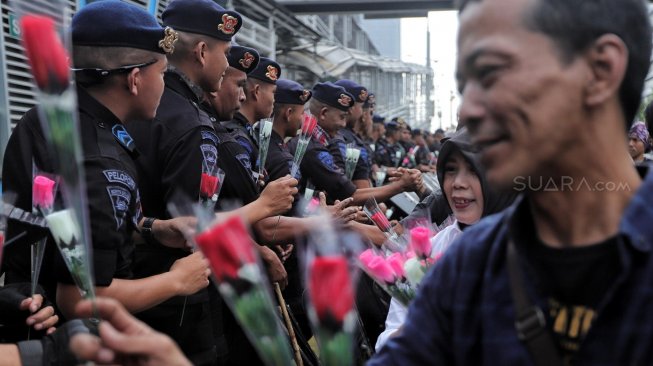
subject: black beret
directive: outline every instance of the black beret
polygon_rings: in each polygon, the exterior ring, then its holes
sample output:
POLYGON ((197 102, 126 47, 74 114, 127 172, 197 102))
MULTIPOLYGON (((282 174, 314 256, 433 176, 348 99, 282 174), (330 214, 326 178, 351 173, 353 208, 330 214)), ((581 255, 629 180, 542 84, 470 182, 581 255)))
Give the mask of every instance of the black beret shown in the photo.
POLYGON ((109 47, 125 47, 134 48, 161 53, 171 53, 174 49, 174 44, 177 40, 177 33, 170 28, 162 28, 153 16, 140 7, 117 0, 107 0, 90 3, 77 12, 72 19, 71 28, 73 45, 78 46, 109 47))
POLYGON ((342 87, 329 82, 315 84, 313 88, 313 98, 332 107, 336 108, 343 111, 347 111, 354 106, 354 97, 342 87))
POLYGON ((338 80, 334 84, 342 87, 349 93, 355 97, 355 102, 360 103, 366 103, 368 96, 368 91, 366 88, 351 80, 344 79, 342 80, 338 80))
POLYGON ((162 13, 162 21, 165 26, 169 26, 177 30, 197 34, 206 35, 223 41, 230 42, 233 36, 238 32, 242 25, 242 18, 238 12, 226 10, 212 0, 173 0, 162 13))
POLYGON ((230 52, 228 56, 228 60, 229 66, 235 68, 248 74, 254 70, 259 63, 260 59, 260 55, 255 49, 247 47, 235 45, 232 45, 230 52))
POLYGON ((281 69, 280 65, 273 60, 265 57, 261 57, 257 67, 248 74, 248 77, 263 81, 271 84, 275 84, 281 75, 281 69))
POLYGON ((397 131, 400 129, 400 125, 398 122, 394 121, 391 121, 385 124, 386 130, 391 131, 397 131))
POLYGON ((383 117, 379 115, 375 114, 372 119, 373 119, 373 123, 384 123, 385 125, 385 117, 383 117))
POLYGON ((312 95, 311 91, 307 90, 300 84, 294 81, 283 79, 279 79, 276 84, 277 88, 275 94, 275 103, 282 104, 286 104, 303 105, 310 100, 312 95))

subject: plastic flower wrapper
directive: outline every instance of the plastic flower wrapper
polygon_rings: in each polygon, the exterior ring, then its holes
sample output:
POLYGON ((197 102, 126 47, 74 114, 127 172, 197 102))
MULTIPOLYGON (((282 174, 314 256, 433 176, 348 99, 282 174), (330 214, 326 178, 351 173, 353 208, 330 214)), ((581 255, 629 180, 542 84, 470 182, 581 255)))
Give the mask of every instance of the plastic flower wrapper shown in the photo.
POLYGON ((385 181, 387 174, 386 169, 382 168, 374 172, 374 178, 375 186, 378 187, 382 186, 385 181))
POLYGON ((60 186, 65 204, 63 208, 47 215, 46 220, 65 261, 83 297, 93 299, 95 295, 92 278, 90 236, 87 214, 86 193, 82 155, 77 116, 77 100, 75 90, 72 86, 68 54, 55 28, 55 23, 63 25, 65 6, 55 3, 50 9, 63 9, 59 19, 53 19, 51 12, 47 15, 35 14, 33 4, 26 1, 16 1, 17 11, 20 15, 21 38, 34 77, 36 98, 39 102, 39 118, 56 171, 60 178, 60 186))
POLYGON ((62 208, 64 209, 54 211, 45 217, 47 224, 67 267, 70 272, 75 283, 79 289, 83 298, 87 298, 94 299, 95 295, 94 283, 91 273, 91 264, 87 247, 81 240, 83 236, 80 224, 72 208, 62 208))
POLYGON ((269 288, 269 282, 252 241, 240 217, 234 216, 198 233, 194 238, 195 243, 202 251, 208 260, 218 289, 226 303, 230 308, 259 354, 262 360, 269 365, 291 365, 293 360, 287 338, 282 329, 269 288))
POLYGON ((402 240, 400 236, 394 230, 385 214, 381 211, 375 199, 372 197, 365 202, 363 209, 365 213, 368 217, 386 236, 390 240, 400 245, 402 240))
POLYGON ((304 255, 302 255, 306 284, 310 301, 309 308, 309 316, 319 348, 319 354, 322 365, 331 366, 352 365, 354 361, 354 353, 355 333, 359 320, 355 305, 356 267, 352 258, 362 247, 360 237, 354 234, 337 232, 333 230, 330 218, 323 213, 318 213, 324 217, 323 225, 315 229, 310 233, 304 255))
POLYGON ((264 172, 265 164, 267 157, 271 135, 273 123, 271 118, 266 118, 258 121, 258 129, 259 133, 258 138, 259 152, 257 164, 258 166, 258 172, 259 176, 263 176, 264 172))
MULTIPOLYGON (((46 173, 39 171, 35 164, 33 164, 32 197, 32 213, 40 216, 45 217, 54 211, 54 203, 57 190, 58 179, 55 175, 46 173)), ((31 244, 31 292, 33 296, 36 292, 46 244, 47 236, 36 242, 31 244)))
POLYGON ((349 143, 351 144, 347 144, 346 150, 345 165, 345 173, 349 180, 351 180, 353 176, 354 172, 360 156, 361 151, 360 148, 356 147, 355 144, 349 143))
POLYGON ((212 211, 215 207, 225 178, 225 172, 215 165, 210 167, 205 163, 203 163, 200 185, 199 202, 212 211))
MULTIPOLYGON (((3 214, 1 215, 0 216, 0 271, 2 268, 1 269, 2 260, 2 256, 5 243, 6 226, 6 222, 7 216, 3 214)), ((4 198, 3 196, 1 200, 0 198, 0 212, 4 213, 5 205, 4 198)))
POLYGON ((309 142, 317 125, 317 120, 310 112, 306 111, 304 114, 301 129, 297 146, 294 156, 290 175, 295 178, 299 179, 299 173, 300 165, 307 148, 309 142))

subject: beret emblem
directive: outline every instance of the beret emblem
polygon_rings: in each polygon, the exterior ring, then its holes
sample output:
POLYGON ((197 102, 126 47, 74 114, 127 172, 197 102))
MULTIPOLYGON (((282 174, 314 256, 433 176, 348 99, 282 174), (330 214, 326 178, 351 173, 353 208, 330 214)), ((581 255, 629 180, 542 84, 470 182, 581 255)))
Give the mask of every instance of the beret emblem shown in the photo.
POLYGON ((250 68, 255 59, 255 58, 250 52, 246 52, 243 57, 243 58, 239 60, 239 63, 243 68, 248 69, 250 68))
POLYGON ((267 78, 273 81, 276 81, 278 78, 278 69, 272 65, 268 65, 267 68, 267 72, 265 75, 267 78))
POLYGON ((338 100, 338 103, 343 106, 345 107, 349 107, 351 104, 352 100, 350 97, 345 94, 341 94, 338 100))
POLYGON ((308 99, 310 95, 310 92, 307 90, 303 90, 302 95, 299 97, 302 102, 306 102, 308 99))
POLYGON ((158 41, 158 46, 165 52, 171 54, 173 53, 175 48, 175 44, 178 40, 178 33, 170 27, 166 27, 164 30, 164 38, 158 41))
POLYGON ((222 19, 222 23, 218 25, 218 29, 227 35, 231 35, 235 33, 235 28, 238 24, 238 19, 228 14, 223 14, 222 19))

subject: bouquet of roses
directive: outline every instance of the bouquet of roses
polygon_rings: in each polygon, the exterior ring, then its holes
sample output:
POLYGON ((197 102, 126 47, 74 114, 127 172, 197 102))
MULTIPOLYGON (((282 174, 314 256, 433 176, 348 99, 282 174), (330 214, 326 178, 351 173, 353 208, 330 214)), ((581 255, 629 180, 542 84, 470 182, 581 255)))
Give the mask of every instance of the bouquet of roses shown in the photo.
MULTIPOLYGON (((83 296, 91 299, 95 298, 90 257, 90 235, 87 217, 86 193, 82 155, 82 147, 78 130, 76 93, 71 81, 69 58, 60 38, 55 29, 55 22, 50 16, 31 13, 32 7, 26 2, 16 2, 20 6, 25 6, 25 10, 19 7, 22 42, 26 52, 36 86, 35 90, 39 104, 39 114, 44 134, 59 177, 65 206, 62 210, 49 212, 45 217, 51 232, 73 277, 83 296)), ((57 23, 63 23, 63 13, 57 23)))
POLYGON ((258 258, 256 249, 240 217, 235 216, 202 231, 193 238, 195 242, 209 261, 216 284, 223 298, 241 325, 262 359, 269 365, 289 365, 293 362, 288 340, 282 329, 268 286, 269 281, 258 258))
POLYGON ((384 251, 369 249, 360 254, 358 258, 360 267, 392 296, 405 305, 409 304, 414 298, 421 281, 429 269, 442 255, 445 248, 434 248, 431 242, 432 230, 427 227, 421 226, 410 229, 410 245, 403 251, 393 252, 389 250, 384 251))
POLYGON ((360 156, 361 150, 352 143, 346 145, 345 169, 345 173, 349 180, 351 180, 353 176, 354 172, 360 156))
POLYGON ((302 256, 306 283, 310 300, 309 316, 319 348, 319 354, 322 365, 333 366, 345 366, 354 364, 354 335, 359 320, 355 305, 355 264, 349 259, 353 253, 360 252, 359 248, 361 244, 360 238, 353 234, 344 234, 333 230, 330 219, 324 214, 324 225, 311 231, 306 248, 306 253, 302 256))

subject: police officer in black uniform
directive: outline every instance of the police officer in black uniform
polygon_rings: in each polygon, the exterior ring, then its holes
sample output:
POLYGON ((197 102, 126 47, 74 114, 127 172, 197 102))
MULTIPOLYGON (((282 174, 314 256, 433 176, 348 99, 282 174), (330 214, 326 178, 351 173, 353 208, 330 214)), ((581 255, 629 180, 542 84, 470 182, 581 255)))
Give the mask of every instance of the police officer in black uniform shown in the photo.
MULTIPOLYGON (((169 57, 170 68, 165 74, 165 89, 153 124, 131 123, 126 126, 143 153, 138 162, 144 211, 147 217, 170 218, 166 206, 178 192, 193 200, 198 198, 203 165, 211 169, 217 164, 219 142, 209 117, 200 107, 205 92, 215 92, 219 90, 221 79, 228 66, 227 59, 231 40, 241 27, 242 19, 238 13, 224 9, 211 0, 198 0, 192 1, 176 0, 170 3, 162 15, 162 24, 175 28, 179 33, 179 41, 174 54, 169 57)), ((212 364, 216 362, 216 351, 210 318, 208 291, 204 290, 190 296, 174 298, 137 316, 155 329, 170 335, 194 364, 212 364)), ((139 246, 135 252, 136 276, 144 277, 166 272, 175 260, 189 255, 189 251, 165 247, 153 239, 148 244, 139 246)))
POLYGON ((405 154, 403 147, 399 143, 400 134, 401 132, 399 123, 392 121, 385 124, 385 137, 377 141, 375 150, 374 161, 380 166, 384 166, 390 168, 395 168, 399 167, 405 154))
POLYGON ((241 136, 241 143, 235 138, 241 131, 241 125, 236 126, 233 133, 219 121, 231 121, 240 109, 245 99, 244 89, 248 76, 258 65, 260 57, 255 49, 247 47, 233 45, 228 58, 229 66, 223 78, 219 93, 210 93, 205 104, 205 109, 209 114, 220 143, 218 145, 218 166, 226 172, 218 204, 219 209, 221 203, 236 200, 244 204, 252 202, 258 198, 259 192, 258 186, 252 174, 254 165, 250 159, 250 155, 243 145, 251 143, 247 138, 252 136, 241 136))
MULTIPOLYGON (((363 111, 363 105, 367 102, 369 95, 366 88, 351 80, 343 79, 335 82, 335 84, 340 86, 355 97, 354 105, 349 111, 347 118, 347 123, 346 127, 339 131, 346 145, 352 144, 360 149, 360 155, 353 173, 352 180, 355 185, 360 188, 369 188, 372 186, 369 179, 371 172, 371 160, 366 145, 360 137, 356 134, 355 129, 362 123, 363 111)), ((340 147, 341 153, 344 148, 340 147)))
POLYGON ((255 123, 261 119, 271 117, 274 103, 274 93, 276 89, 276 83, 281 75, 281 68, 277 62, 265 57, 261 57, 259 63, 255 69, 248 73, 247 80, 244 90, 245 94, 245 99, 242 103, 240 110, 236 112, 232 120, 228 122, 224 125, 249 154, 250 162, 255 164, 252 166, 253 174, 257 180, 258 178, 257 174, 258 168, 256 165, 258 158, 258 146, 252 127, 255 123))
MULTIPOLYGON (((383 201, 401 192, 415 190, 421 178, 413 175, 403 174, 400 179, 382 187, 372 188, 357 188, 346 176, 340 166, 343 166, 342 157, 337 144, 332 142, 338 131, 345 127, 347 114, 354 102, 354 97, 343 88, 332 83, 317 83, 312 90, 313 95, 309 103, 310 112, 317 118, 318 124, 310 141, 301 165, 303 183, 312 182, 318 190, 326 192, 328 201, 343 200, 349 197, 353 197, 353 205, 360 205, 373 196, 378 201, 383 201)), ((294 137, 289 144, 290 151, 294 153, 297 146, 298 137, 294 137)))
POLYGON ((310 99, 312 95, 311 91, 306 89, 300 84, 294 81, 285 79, 281 79, 277 81, 277 89, 275 93, 275 97, 273 127, 266 165, 266 169, 268 173, 269 179, 274 180, 280 177, 290 174, 293 161, 293 157, 286 143, 286 139, 295 137, 302 124, 304 113, 304 106, 310 99))
MULTIPOLYGON (((173 51, 176 38, 174 30, 161 28, 153 17, 141 8, 118 1, 106 1, 91 4, 79 11, 72 20, 73 58, 77 73, 79 124, 83 151, 96 286, 97 294, 116 298, 132 312, 143 310, 186 290, 195 291, 209 283, 203 280, 200 285, 189 288, 185 278, 180 277, 180 268, 195 269, 208 276, 206 265, 198 261, 198 265, 176 263, 176 269, 158 277, 132 280, 133 233, 142 220, 136 168, 133 159, 139 155, 134 142, 122 124, 130 119, 148 120, 154 116, 163 88, 162 74, 167 65, 165 54, 173 51)), ((31 110, 23 118, 12 135, 5 157, 4 167, 6 188, 17 192, 21 205, 31 205, 32 160, 45 172, 58 172, 60 162, 54 161, 44 148, 46 141, 35 110, 31 110)), ((64 314, 69 317, 80 295, 62 261, 58 256, 55 279, 59 282, 57 299, 64 314)), ((18 271, 29 271, 29 264, 24 265, 18 271)), ((29 249, 16 246, 18 252, 29 249)), ((11 272, 18 266, 11 264, 11 272)), ((165 225, 172 221, 160 221, 165 225)), ((56 248, 51 241, 49 247, 56 248)), ((46 272, 41 276, 52 276, 46 272)))

